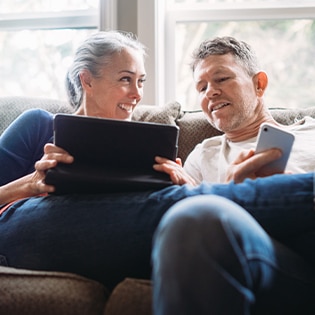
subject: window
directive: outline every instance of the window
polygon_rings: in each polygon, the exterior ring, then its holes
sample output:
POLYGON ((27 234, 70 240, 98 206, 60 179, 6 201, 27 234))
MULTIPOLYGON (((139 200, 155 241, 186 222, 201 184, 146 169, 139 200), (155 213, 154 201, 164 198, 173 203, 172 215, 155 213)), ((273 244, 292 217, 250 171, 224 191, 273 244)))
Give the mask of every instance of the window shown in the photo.
POLYGON ((105 0, 14 0, 0 2, 0 44, 2 48, 0 52, 0 71, 3 79, 0 88, 0 96, 15 96, 46 97, 58 99, 66 99, 66 94, 64 83, 66 73, 76 48, 89 34, 94 32, 98 29, 104 29, 107 21, 112 26, 114 22, 111 16, 105 13, 112 12, 113 1, 105 0))
POLYGON ((261 62, 262 69, 268 73, 269 79, 269 84, 266 94, 266 104, 270 107, 286 107, 295 108, 308 107, 314 105, 315 67, 313 60, 315 53, 315 1, 305 0, 297 1, 245 0, 166 0, 160 10, 165 10, 165 20, 158 20, 165 26, 165 49, 162 56, 158 55, 158 67, 164 71, 164 86, 160 88, 159 95, 164 97, 164 102, 175 100, 179 101, 185 109, 190 110, 200 109, 198 102, 189 65, 192 50, 197 47, 202 40, 219 36, 230 35, 247 42, 254 48, 261 62))

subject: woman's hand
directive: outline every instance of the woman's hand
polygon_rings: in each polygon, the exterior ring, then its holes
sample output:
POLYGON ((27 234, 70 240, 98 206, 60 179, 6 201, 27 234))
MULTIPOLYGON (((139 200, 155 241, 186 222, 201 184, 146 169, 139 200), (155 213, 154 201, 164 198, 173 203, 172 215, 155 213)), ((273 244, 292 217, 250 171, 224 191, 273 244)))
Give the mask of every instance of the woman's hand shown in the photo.
POLYGON ((32 175, 31 182, 31 190, 38 193, 52 192, 55 190, 54 186, 48 185, 45 182, 45 175, 47 170, 55 167, 59 163, 64 163, 69 164, 73 162, 73 157, 66 151, 61 148, 54 145, 54 144, 49 143, 44 146, 44 154, 40 161, 35 162, 35 171, 32 175))
POLYGON ((238 157, 229 167, 227 171, 226 178, 226 182, 234 180, 235 183, 239 183, 243 182, 247 178, 255 179, 258 177, 264 177, 269 176, 275 174, 266 170, 262 171, 262 168, 269 163, 280 158, 282 153, 279 149, 271 149, 260 153, 255 154, 255 150, 242 151, 238 157))
POLYGON ((154 164, 153 167, 156 171, 168 173, 170 177, 173 184, 181 185, 186 184, 196 185, 196 183, 193 178, 190 177, 185 171, 182 166, 182 162, 180 158, 177 158, 175 162, 171 160, 161 157, 158 156, 154 158, 157 163, 158 164, 154 164))
POLYGON ((0 204, 5 204, 10 202, 21 198, 25 198, 35 196, 41 194, 54 192, 55 189, 54 186, 48 185, 45 182, 45 174, 47 170, 56 166, 60 162, 69 164, 73 162, 73 157, 64 150, 52 144, 46 144, 44 148, 44 154, 42 158, 35 163, 35 170, 34 172, 9 183, 0 187, 0 204))

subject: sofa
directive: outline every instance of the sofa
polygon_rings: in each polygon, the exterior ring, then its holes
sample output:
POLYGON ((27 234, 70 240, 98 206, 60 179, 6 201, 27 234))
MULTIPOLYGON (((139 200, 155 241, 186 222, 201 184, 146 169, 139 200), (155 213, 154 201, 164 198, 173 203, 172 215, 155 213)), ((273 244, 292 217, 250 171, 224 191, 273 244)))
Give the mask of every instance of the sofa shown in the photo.
MULTIPOLYGON (((21 314, 26 315, 52 314, 65 315, 146 315, 152 314, 151 306, 152 302, 152 288, 150 279, 137 279, 127 278, 120 283, 110 292, 102 284, 75 274, 49 271, 40 271, 17 269, 9 267, 0 267, 0 314, 13 315, 21 314)), ((133 120, 171 124, 179 126, 180 130, 178 155, 184 163, 191 149, 205 138, 212 137, 221 133, 209 125, 201 111, 195 111, 191 112, 182 110, 181 105, 175 101, 164 106, 138 105, 133 114, 133 120)), ((17 97, 1 97, 0 102, 0 135, 11 121, 24 111, 30 108, 42 108, 53 113, 71 113, 71 109, 66 102, 52 99, 17 97)), ((288 124, 307 115, 315 117, 315 107, 310 108, 292 110, 284 109, 271 109, 274 118, 281 123, 288 124)))

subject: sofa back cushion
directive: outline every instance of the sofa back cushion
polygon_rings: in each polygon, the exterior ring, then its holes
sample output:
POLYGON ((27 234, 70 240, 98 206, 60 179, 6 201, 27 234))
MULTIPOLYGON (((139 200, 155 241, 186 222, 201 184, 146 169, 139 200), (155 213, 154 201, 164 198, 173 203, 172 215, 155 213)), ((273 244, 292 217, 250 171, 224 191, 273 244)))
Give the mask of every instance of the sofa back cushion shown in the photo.
POLYGON ((65 113, 72 113, 73 111, 72 107, 65 102, 58 100, 39 98, 16 97, 0 97, 0 135, 14 119, 18 117, 23 111, 33 108, 41 108, 46 110, 52 113, 56 113, 60 112, 65 113))
POLYGON ((287 125, 293 124, 296 121, 301 119, 306 116, 309 116, 315 118, 315 106, 303 109, 283 109, 285 108, 279 109, 270 109, 273 116, 275 120, 282 124, 287 125))
MULTIPOLYGON (((166 106, 138 105, 135 109, 132 119, 138 121, 154 122, 158 123, 178 125, 180 127, 179 138, 179 146, 178 155, 184 163, 188 155, 198 143, 202 142, 204 139, 221 134, 218 130, 214 128, 210 125, 201 111, 190 112, 181 110, 181 105, 177 102, 173 102, 165 105, 166 106)), ((64 113, 70 113, 74 110, 65 102, 58 100, 36 98, 16 97, 2 97, 0 100, 0 135, 9 124, 13 120, 24 111, 30 108, 42 108, 53 113, 61 112, 64 113)), ((286 125, 294 123, 294 121, 302 118, 305 116, 310 116, 315 118, 315 106, 305 109, 271 109, 272 116, 280 123, 286 125)))
POLYGON ((182 114, 181 109, 181 105, 177 102, 173 102, 167 104, 163 106, 145 105, 138 105, 135 109, 131 120, 139 121, 150 122, 175 125, 177 120, 182 114))

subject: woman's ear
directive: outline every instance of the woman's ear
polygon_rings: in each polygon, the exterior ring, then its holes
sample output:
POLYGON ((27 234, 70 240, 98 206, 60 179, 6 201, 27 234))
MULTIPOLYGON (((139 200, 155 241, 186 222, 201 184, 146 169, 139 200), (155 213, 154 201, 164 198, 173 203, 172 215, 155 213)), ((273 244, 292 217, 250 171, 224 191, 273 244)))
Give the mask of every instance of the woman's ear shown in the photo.
POLYGON ((90 72, 87 70, 83 70, 79 75, 82 87, 87 93, 91 90, 92 86, 91 84, 92 80, 92 76, 90 72))
POLYGON ((254 82, 256 89, 257 95, 261 97, 264 93, 267 87, 268 83, 268 77, 266 73, 262 71, 259 71, 254 77, 254 82))

